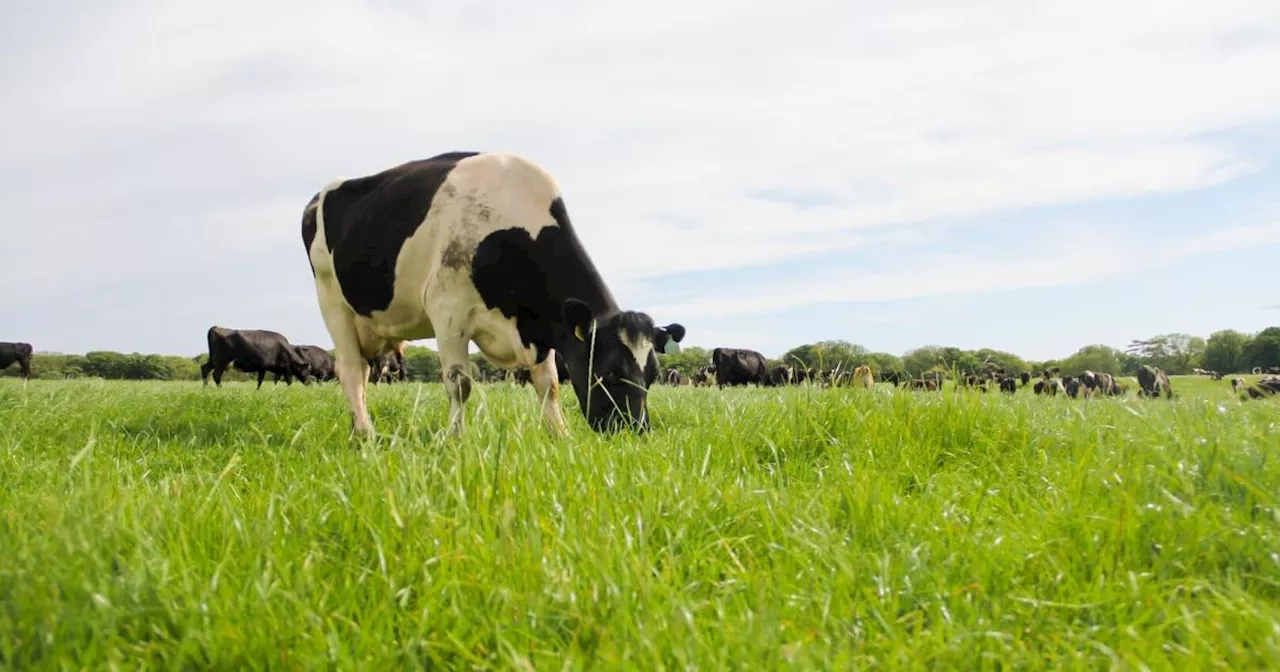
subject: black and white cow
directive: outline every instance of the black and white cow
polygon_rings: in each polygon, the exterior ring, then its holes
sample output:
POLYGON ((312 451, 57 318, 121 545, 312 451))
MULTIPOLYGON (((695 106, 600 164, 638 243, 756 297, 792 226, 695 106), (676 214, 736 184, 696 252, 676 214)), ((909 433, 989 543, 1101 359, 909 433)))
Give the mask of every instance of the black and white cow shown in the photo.
POLYGON ((0 342, 0 370, 3 370, 16 363, 20 368, 20 377, 25 381, 29 379, 31 374, 31 361, 33 349, 29 343, 23 342, 0 342))
POLYGON ((540 167, 519 156, 502 153, 453 152, 402 164, 372 175, 332 181, 313 197, 303 212, 301 231, 316 285, 321 313, 336 346, 336 366, 357 434, 373 432, 366 403, 367 360, 398 340, 436 339, 450 408, 450 432, 456 435, 464 426, 464 405, 470 394, 468 342, 475 342, 486 359, 502 369, 529 368, 547 425, 558 434, 567 434, 558 401, 559 383, 554 353, 562 353, 588 425, 600 432, 627 426, 642 430, 648 428, 647 391, 659 373, 656 352, 676 352, 686 330, 679 323, 660 327, 644 312, 622 311, 576 235, 556 181, 540 167))
POLYGON ((310 364, 279 332, 264 330, 241 330, 213 326, 207 331, 208 359, 201 367, 202 384, 207 385, 209 373, 213 373, 215 385, 220 387, 222 375, 229 365, 243 372, 257 375, 257 387, 261 389, 266 373, 275 373, 291 384, 294 377, 304 381, 310 373, 310 364))

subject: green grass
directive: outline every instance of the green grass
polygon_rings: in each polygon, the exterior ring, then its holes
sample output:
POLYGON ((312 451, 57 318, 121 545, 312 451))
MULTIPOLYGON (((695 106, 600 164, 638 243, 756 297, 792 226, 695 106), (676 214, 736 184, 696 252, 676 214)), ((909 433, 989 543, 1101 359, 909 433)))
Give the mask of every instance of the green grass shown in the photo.
POLYGON ((345 404, 336 386, 203 389, 190 383, 0 381, 0 668, 385 669, 412 667, 655 669, 791 668, 1032 669, 1255 669, 1280 666, 1280 400, 1236 402, 1226 381, 1179 378, 1177 400, 1075 400, 1016 395, 844 390, 728 390, 658 388, 651 398, 656 429, 647 437, 593 435, 568 394, 569 440, 553 440, 542 430, 531 389, 487 384, 472 392, 466 437, 456 444, 441 436, 448 407, 439 384, 370 388, 378 445, 349 444, 345 404))

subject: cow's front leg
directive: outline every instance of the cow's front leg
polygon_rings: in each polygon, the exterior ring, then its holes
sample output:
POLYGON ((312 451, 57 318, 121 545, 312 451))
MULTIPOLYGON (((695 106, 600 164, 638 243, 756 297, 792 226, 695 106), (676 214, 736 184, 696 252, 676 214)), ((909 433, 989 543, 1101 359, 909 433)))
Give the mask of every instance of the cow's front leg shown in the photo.
POLYGON ((559 402, 559 382, 557 369, 555 363, 554 351, 550 351, 543 362, 530 368, 531 379, 542 409, 543 418, 548 428, 554 433, 560 436, 564 436, 568 434, 561 412, 559 402))
POLYGON ((443 382, 449 398, 450 407, 449 430, 451 435, 459 436, 464 426, 464 405, 469 397, 471 389, 470 361, 467 355, 468 338, 458 335, 437 335, 438 354, 440 358, 443 382))

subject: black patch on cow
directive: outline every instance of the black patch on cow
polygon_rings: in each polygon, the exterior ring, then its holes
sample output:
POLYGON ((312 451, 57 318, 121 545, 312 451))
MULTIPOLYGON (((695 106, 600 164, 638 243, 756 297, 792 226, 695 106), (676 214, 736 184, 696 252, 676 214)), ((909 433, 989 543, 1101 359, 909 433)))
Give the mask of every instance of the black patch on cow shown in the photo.
POLYGON ((323 215, 327 246, 333 257, 335 272, 345 298, 358 315, 369 316, 375 311, 388 309, 393 297, 396 260, 404 243, 424 221, 437 192, 459 161, 480 154, 476 152, 451 152, 423 160, 409 162, 373 175, 347 180, 324 196, 323 215))
POLYGON ((314 278, 315 273, 314 266, 310 258, 310 253, 311 247, 317 232, 317 205, 320 194, 317 192, 308 203, 304 210, 301 226, 302 238, 312 272, 314 278))
POLYGON ((534 346, 537 362, 541 363, 554 343, 553 325, 562 322, 561 305, 566 299, 575 298, 587 304, 598 318, 616 314, 617 305, 573 231, 562 199, 557 198, 550 204, 549 213, 558 226, 543 226, 535 240, 526 229, 515 227, 492 232, 477 244, 471 263, 471 280, 488 308, 500 310, 505 317, 514 318, 523 346, 534 346))

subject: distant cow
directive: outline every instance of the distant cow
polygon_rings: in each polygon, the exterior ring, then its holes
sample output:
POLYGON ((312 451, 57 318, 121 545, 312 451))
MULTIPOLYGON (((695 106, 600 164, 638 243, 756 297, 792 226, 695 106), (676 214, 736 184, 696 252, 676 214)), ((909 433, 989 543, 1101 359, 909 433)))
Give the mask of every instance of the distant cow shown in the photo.
MULTIPOLYGON (((309 378, 301 381, 306 385, 311 379, 320 382, 326 382, 335 379, 333 356, 325 349, 319 346, 311 345, 296 345, 294 347, 298 354, 306 360, 309 366, 309 378)), ((281 375, 273 372, 273 383, 277 382, 282 379, 281 375)))
POLYGON ((665 376, 665 382, 670 385, 675 386, 685 385, 688 381, 688 378, 677 369, 670 369, 665 376))
POLYGON ((703 386, 716 384, 715 370, 713 366, 703 366, 696 371, 692 378, 692 382, 695 387, 699 387, 703 386))
POLYGON ((763 386, 768 384, 768 372, 765 358, 761 353, 747 349, 717 347, 712 351, 712 364, 715 368, 718 387, 758 384, 763 386))
POLYGON ((401 382, 407 382, 407 367, 405 366, 404 351, 407 342, 403 340, 391 343, 390 348, 368 359, 368 365, 371 370, 367 381, 379 385, 384 379, 389 383, 397 380, 401 382))
POLYGON ((241 330, 212 326, 207 332, 208 360, 200 367, 203 384, 207 386, 209 373, 212 372, 215 385, 220 387, 222 376, 228 366, 249 374, 257 373, 257 388, 260 389, 267 373, 277 374, 290 384, 295 377, 303 381, 310 373, 310 364, 279 332, 264 330, 241 330))
POLYGON ((334 358, 326 349, 315 345, 300 345, 295 347, 300 356, 307 360, 310 369, 309 376, 319 382, 327 382, 336 378, 334 368, 334 358))
POLYGON ((15 363, 19 365, 21 378, 25 381, 29 379, 31 374, 31 363, 33 348, 28 342, 0 342, 0 370, 6 369, 15 363))
POLYGON ((1062 378, 1062 388, 1069 398, 1077 398, 1080 394, 1083 386, 1079 380, 1072 376, 1069 375, 1062 378))
POLYGON ((1112 375, 1107 373, 1103 373, 1087 370, 1080 375, 1080 382, 1092 393, 1097 393, 1105 395, 1111 395, 1114 384, 1114 379, 1112 375))
POLYGON ((854 386, 869 389, 874 387, 875 383, 874 375, 869 367, 865 365, 860 365, 854 369, 852 376, 854 386))
POLYGON ((317 290, 319 306, 337 350, 337 370, 357 434, 373 432, 365 397, 367 362, 394 341, 436 338, 450 410, 449 431, 456 436, 464 427, 464 407, 471 390, 468 342, 474 342, 487 360, 502 369, 529 368, 546 425, 559 435, 568 433, 559 406, 559 384, 553 352, 563 353, 581 411, 592 429, 603 432, 625 426, 643 430, 648 428, 647 392, 659 373, 656 352, 675 354, 686 330, 680 323, 659 327, 647 313, 622 311, 576 235, 556 181, 540 167, 520 157, 502 153, 452 152, 405 163, 368 176, 332 181, 314 195, 304 209, 301 231, 317 290))
POLYGON ((1020 374, 1019 378, 1021 383, 1024 387, 1030 383, 1031 377, 1030 373, 1025 371, 1020 374))
POLYGON ((1000 379, 999 385, 1000 391, 1012 394, 1017 392, 1017 387, 1018 379, 1012 376, 1005 376, 1000 379))
POLYGON ((1171 399, 1173 394, 1169 380, 1166 374, 1161 368, 1148 365, 1144 365, 1137 371, 1137 376, 1141 395, 1156 398, 1162 394, 1171 399))
POLYGON ((778 365, 769 370, 768 375, 768 384, 772 386, 784 386, 790 384, 793 379, 793 373, 790 367, 783 365, 778 365))

